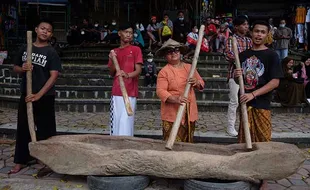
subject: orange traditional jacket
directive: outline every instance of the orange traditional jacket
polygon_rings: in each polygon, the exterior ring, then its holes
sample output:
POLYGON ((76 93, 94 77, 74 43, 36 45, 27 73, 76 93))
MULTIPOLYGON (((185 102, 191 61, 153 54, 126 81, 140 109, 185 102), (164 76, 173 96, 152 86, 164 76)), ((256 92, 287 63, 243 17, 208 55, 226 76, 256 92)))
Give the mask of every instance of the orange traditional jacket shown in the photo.
MULTIPOLYGON (((161 116, 162 120, 171 122, 175 121, 178 109, 180 105, 179 104, 171 103, 166 102, 167 98, 172 95, 178 95, 183 96, 184 92, 191 66, 190 64, 184 64, 184 68, 176 68, 168 64, 162 68, 158 75, 157 82, 157 87, 156 92, 158 96, 161 100, 161 116)), ((196 121, 198 118, 198 111, 195 93, 193 88, 191 88, 189 93, 190 109, 189 107, 190 117, 190 121, 196 121)), ((201 85, 199 90, 203 90, 204 86, 204 82, 203 80, 196 70, 194 76, 194 77, 198 79, 201 85)), ((185 117, 182 118, 182 124, 185 120, 185 117)))

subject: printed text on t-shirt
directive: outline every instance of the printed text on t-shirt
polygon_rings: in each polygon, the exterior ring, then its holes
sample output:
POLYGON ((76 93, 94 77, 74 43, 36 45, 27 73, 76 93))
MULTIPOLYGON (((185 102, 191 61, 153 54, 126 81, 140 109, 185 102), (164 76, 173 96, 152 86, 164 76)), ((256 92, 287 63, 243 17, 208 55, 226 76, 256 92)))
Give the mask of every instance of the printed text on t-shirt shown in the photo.
MULTIPOLYGON (((32 54, 32 64, 38 65, 44 67, 45 67, 45 66, 47 62, 47 56, 41 54, 33 53, 32 54)), ((25 62, 27 61, 27 52, 24 52, 24 53, 22 57, 22 61, 25 62)))

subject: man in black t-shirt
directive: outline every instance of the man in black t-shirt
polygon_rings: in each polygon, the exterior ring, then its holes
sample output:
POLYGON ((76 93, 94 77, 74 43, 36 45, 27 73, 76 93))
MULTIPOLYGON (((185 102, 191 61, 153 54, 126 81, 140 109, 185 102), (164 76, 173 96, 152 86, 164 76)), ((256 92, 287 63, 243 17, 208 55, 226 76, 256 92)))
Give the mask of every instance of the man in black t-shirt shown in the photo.
POLYGON ((80 30, 81 32, 81 37, 83 42, 86 43, 92 42, 94 34, 94 26, 90 23, 88 19, 84 18, 83 21, 83 23, 80 30))
POLYGON ((44 140, 52 136, 56 135, 56 131, 55 110, 54 106, 55 100, 55 83, 61 70, 61 61, 56 51, 47 43, 52 36, 53 30, 52 22, 43 19, 35 29, 37 36, 36 40, 33 44, 32 55, 32 65, 26 64, 27 56, 26 46, 22 47, 14 59, 14 71, 22 76, 21 89, 21 94, 18 111, 17 131, 16 140, 16 145, 14 159, 15 166, 9 173, 13 174, 18 172, 32 159, 29 153, 28 144, 30 141, 30 135, 28 127, 27 113, 26 102, 33 102, 33 112, 37 138, 39 140, 44 140), (26 91, 26 71, 32 71, 32 94, 27 96, 26 91))
POLYGON ((190 31, 189 23, 185 20, 183 11, 179 11, 177 20, 174 21, 173 26, 174 35, 173 36, 174 40, 175 40, 181 43, 186 43, 186 39, 188 34, 190 31))
MULTIPOLYGON (((279 62, 279 58, 275 51, 267 48, 264 43, 270 29, 269 24, 263 21, 257 21, 253 24, 252 33, 253 48, 240 53, 240 62, 242 69, 236 69, 234 72, 236 78, 243 74, 245 94, 240 97, 240 103, 247 103, 248 109, 248 116, 250 127, 251 138, 253 142, 266 142, 271 140, 271 118, 270 105, 272 97, 272 93, 273 89, 277 88, 279 84, 279 79, 283 77, 283 73, 279 62)), ((239 134, 238 138, 239 142, 245 142, 242 122, 240 122, 239 134)))
MULTIPOLYGON (((264 43, 270 30, 270 27, 268 23, 264 21, 257 21, 253 23, 252 36, 253 47, 239 54, 240 59, 241 69, 234 69, 234 75, 236 79, 243 74, 245 94, 240 96, 240 103, 247 103, 248 120, 249 124, 251 138, 252 142, 266 142, 271 141, 271 118, 270 105, 272 97, 272 91, 279 86, 280 78, 283 78, 283 73, 279 58, 276 52, 266 47, 264 43)), ((244 127, 242 124, 242 117, 240 117, 240 124, 238 136, 238 140, 241 144, 245 142, 244 127)), ((261 189, 266 189, 267 183, 266 181, 262 181, 261 189)))

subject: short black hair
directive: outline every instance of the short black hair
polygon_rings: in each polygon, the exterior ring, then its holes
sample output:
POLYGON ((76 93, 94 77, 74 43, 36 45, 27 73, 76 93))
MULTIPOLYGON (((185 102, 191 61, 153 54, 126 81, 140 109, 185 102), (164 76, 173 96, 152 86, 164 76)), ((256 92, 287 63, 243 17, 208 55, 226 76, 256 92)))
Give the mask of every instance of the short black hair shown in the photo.
POLYGON ((310 60, 310 56, 303 56, 301 59, 301 60, 303 63, 307 61, 309 58, 310 60))
POLYGON ((248 22, 248 20, 246 16, 242 15, 237 17, 233 20, 233 25, 235 26, 239 26, 245 23, 246 22, 248 22))
POLYGON ((183 13, 184 15, 184 12, 182 11, 178 11, 177 15, 180 15, 178 14, 183 13))
POLYGON ((37 27, 42 23, 46 23, 52 26, 52 31, 54 31, 54 25, 52 21, 51 20, 46 18, 42 18, 42 20, 41 18, 37 25, 37 27))
POLYGON ((169 16, 166 12, 163 16, 163 17, 168 16, 169 18, 169 16))
POLYGON ((268 33, 270 30, 270 26, 266 21, 260 20, 255 21, 252 25, 251 30, 253 30, 256 25, 263 25, 267 27, 268 33))
POLYGON ((119 26, 119 31, 128 30, 126 29, 132 28, 134 30, 135 27, 133 26, 136 26, 131 23, 125 23, 119 26))

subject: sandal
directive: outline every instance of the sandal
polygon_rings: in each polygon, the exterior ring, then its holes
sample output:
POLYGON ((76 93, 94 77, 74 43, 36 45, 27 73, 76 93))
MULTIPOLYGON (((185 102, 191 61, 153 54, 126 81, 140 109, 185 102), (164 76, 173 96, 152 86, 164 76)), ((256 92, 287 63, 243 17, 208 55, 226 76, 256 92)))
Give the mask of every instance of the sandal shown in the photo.
POLYGON ((12 169, 7 173, 10 174, 15 174, 19 172, 24 168, 26 167, 26 165, 18 164, 16 164, 13 169, 12 169))

